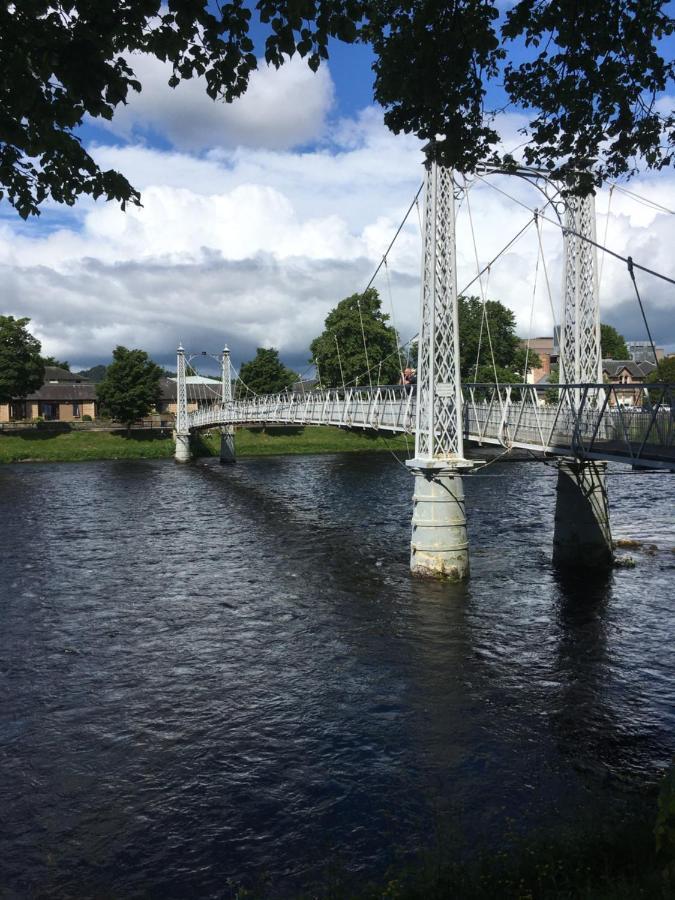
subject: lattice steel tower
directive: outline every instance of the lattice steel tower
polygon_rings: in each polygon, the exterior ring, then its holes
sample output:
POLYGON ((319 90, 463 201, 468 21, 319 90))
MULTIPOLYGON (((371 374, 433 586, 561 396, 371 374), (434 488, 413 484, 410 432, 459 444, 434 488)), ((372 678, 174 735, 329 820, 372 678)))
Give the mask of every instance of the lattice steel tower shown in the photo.
POLYGON ((180 462, 190 462, 190 436, 188 422, 186 367, 185 352, 181 344, 177 350, 176 404, 175 437, 175 461, 180 462))
MULTIPOLYGON (((230 352, 228 347, 224 346, 221 358, 221 402, 224 409, 227 408, 232 401, 232 381, 230 352)), ((235 448, 234 427, 230 425, 221 426, 220 455, 220 460, 221 464, 225 464, 234 463, 236 458, 235 453, 235 448)))
POLYGON ((602 383, 602 370, 599 311, 599 291, 597 271, 597 251, 595 246, 583 237, 596 241, 595 200, 593 194, 582 198, 574 196, 566 197, 564 244, 564 294, 560 341, 560 382, 565 384, 602 383))

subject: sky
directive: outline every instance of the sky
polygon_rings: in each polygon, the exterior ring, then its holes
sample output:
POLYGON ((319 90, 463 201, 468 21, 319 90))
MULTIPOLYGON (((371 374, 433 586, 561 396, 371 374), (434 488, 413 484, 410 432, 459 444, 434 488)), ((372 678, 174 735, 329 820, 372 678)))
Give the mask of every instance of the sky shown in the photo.
MULTIPOLYGON (((175 350, 180 341, 189 352, 218 352, 227 342, 236 366, 254 355, 256 347, 277 347, 285 363, 302 372, 309 366, 309 342, 322 331, 326 314, 344 297, 364 289, 423 179, 421 144, 415 137, 388 133, 372 95, 371 55, 368 48, 333 45, 330 62, 314 74, 297 58, 277 70, 260 65, 245 96, 229 105, 209 100, 198 80, 169 89, 167 67, 153 58, 138 56, 130 60, 144 88, 104 126, 89 121, 82 130, 82 139, 101 167, 121 170, 142 193, 143 207, 122 211, 114 204, 83 198, 73 209, 49 205, 40 217, 24 223, 4 201, 0 201, 0 272, 3 313, 31 317, 30 330, 42 341, 44 353, 68 360, 75 369, 109 361, 115 345, 144 348, 162 365, 175 366, 175 350)), ((562 236, 557 227, 542 221, 545 266, 538 258, 536 233, 532 227, 491 269, 481 288, 514 311, 520 337, 548 335, 561 314, 562 236)), ((543 205, 540 193, 517 179, 493 176, 485 182, 475 181, 457 215, 459 290, 495 255, 532 215, 528 210, 543 205)), ((598 240, 652 268, 675 277, 675 217, 619 192, 605 189, 597 197, 598 240)), ((403 342, 416 334, 419 311, 420 219, 415 208, 374 284, 403 342)), ((601 318, 635 341, 646 338, 633 288, 623 263, 601 258, 601 318)), ((656 344, 675 350, 673 286, 638 272, 638 282, 656 344)), ((675 172, 642 174, 624 187, 675 211, 675 172)), ((521 144, 522 115, 507 111, 498 122, 507 150, 521 144)), ((481 296, 476 282, 468 292, 481 296)))

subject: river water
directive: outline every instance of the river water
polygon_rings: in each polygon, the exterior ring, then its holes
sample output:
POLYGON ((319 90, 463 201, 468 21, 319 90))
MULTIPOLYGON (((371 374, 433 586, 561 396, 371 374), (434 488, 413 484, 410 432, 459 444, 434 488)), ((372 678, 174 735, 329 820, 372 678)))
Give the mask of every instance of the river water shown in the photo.
POLYGON ((389 454, 248 459, 226 469, 210 461, 185 468, 163 461, 7 466, 0 469, 0 891, 3 897, 228 897, 242 884, 275 897, 297 896, 339 873, 354 884, 377 877, 451 832, 465 849, 499 844, 507 822, 524 832, 552 828, 598 810, 615 810, 652 784, 675 752, 673 481, 667 474, 636 474, 626 467, 609 468, 614 535, 655 544, 630 551, 637 564, 598 580, 559 577, 550 564, 555 488, 554 471, 538 463, 498 463, 465 480, 473 578, 462 587, 412 580, 408 571, 412 478, 389 454))

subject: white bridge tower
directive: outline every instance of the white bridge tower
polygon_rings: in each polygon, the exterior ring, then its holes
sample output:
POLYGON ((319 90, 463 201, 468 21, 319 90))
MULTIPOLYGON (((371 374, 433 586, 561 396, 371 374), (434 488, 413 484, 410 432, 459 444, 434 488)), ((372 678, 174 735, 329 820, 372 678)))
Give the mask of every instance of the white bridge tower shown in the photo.
POLYGON ((175 462, 189 462, 191 458, 190 445, 190 432, 188 422, 188 413, 185 352, 183 346, 179 345, 177 352, 176 403, 175 436, 175 462))
MULTIPOLYGON (((232 401, 232 381, 230 351, 228 347, 224 346, 221 358, 221 401, 223 410, 226 410, 232 401)), ((220 453, 220 464, 230 464, 236 462, 234 427, 230 425, 221 426, 220 453)))
POLYGON ((464 494, 461 473, 472 465, 464 457, 462 422, 462 398, 460 377, 455 232, 454 185, 452 170, 429 158, 426 165, 423 252, 420 323, 418 350, 415 457, 407 462, 415 474, 411 551, 412 573, 458 581, 468 577, 469 565, 464 494))

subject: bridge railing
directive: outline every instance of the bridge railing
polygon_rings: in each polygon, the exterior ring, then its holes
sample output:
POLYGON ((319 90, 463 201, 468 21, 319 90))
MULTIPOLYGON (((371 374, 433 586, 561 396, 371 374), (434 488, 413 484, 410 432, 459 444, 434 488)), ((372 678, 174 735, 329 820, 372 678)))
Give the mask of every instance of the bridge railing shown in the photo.
MULTIPOLYGON (((617 458, 630 461, 675 460, 674 385, 619 385, 597 384, 568 385, 484 384, 463 384, 463 416, 465 437, 472 441, 594 458, 617 458), (624 405, 628 389, 634 402, 630 407, 624 405)), ((202 428, 228 424, 251 425, 292 425, 315 424, 413 433, 415 426, 416 389, 406 386, 381 386, 377 387, 333 388, 318 391, 255 396, 199 410, 189 415, 189 428, 202 428)))
POLYGON ((224 419, 233 424, 319 424, 410 432, 414 429, 415 403, 414 392, 403 386, 380 386, 382 387, 334 388, 303 393, 286 393, 275 395, 260 395, 195 412, 190 417, 190 427, 198 428, 221 423, 224 419))
POLYGON ((673 385, 630 385, 630 396, 635 402, 626 407, 627 386, 603 384, 563 385, 520 385, 464 384, 464 429, 467 436, 480 442, 500 442, 504 447, 515 446, 544 449, 550 452, 569 452, 582 457, 621 458, 639 461, 651 458, 661 460, 674 459, 675 424, 673 399, 675 390, 673 385))

